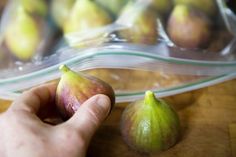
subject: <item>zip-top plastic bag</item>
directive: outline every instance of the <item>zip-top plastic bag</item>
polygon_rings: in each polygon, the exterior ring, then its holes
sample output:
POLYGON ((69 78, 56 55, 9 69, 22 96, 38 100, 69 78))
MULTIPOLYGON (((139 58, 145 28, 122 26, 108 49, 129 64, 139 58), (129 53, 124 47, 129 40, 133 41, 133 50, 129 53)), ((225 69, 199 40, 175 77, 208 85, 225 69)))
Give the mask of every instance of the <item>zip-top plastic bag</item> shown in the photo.
POLYGON ((83 71, 96 76, 111 84, 115 89, 118 101, 126 101, 136 99, 142 96, 145 90, 153 90, 161 96, 165 96, 199 88, 221 82, 235 77, 236 65, 235 43, 236 19, 232 11, 228 8, 223 0, 210 0, 206 1, 202 0, 197 1, 193 0, 112 0, 108 2, 105 0, 51 0, 50 12, 54 21, 61 30, 62 34, 65 38, 61 41, 57 51, 51 52, 52 54, 36 61, 32 60, 14 68, 6 70, 0 74, 0 91, 12 93, 12 98, 20 92, 39 84, 58 79, 61 75, 58 69, 59 65, 66 64, 75 70, 79 71, 83 71))
POLYGON ((125 1, 119 9, 115 13, 110 11, 111 6, 104 1, 106 0, 97 0, 93 1, 85 0, 77 0, 72 7, 67 19, 65 21, 62 29, 69 45, 76 48, 93 47, 101 46, 108 43, 111 45, 118 44, 131 44, 130 46, 141 45, 148 48, 156 47, 163 44, 169 52, 165 52, 162 50, 157 53, 183 59, 219 61, 228 61, 232 60, 232 54, 235 49, 235 16, 228 10, 226 11, 224 1, 220 0, 197 1, 191 0, 147 0, 125 1), (206 55, 211 57, 205 57, 206 55))
POLYGON ((3 12, 1 20, 0 31, 0 51, 1 55, 0 60, 0 68, 5 70, 10 69, 17 68, 17 66, 21 65, 27 62, 36 62, 37 60, 41 60, 43 56, 51 51, 51 45, 53 45, 53 40, 55 37, 55 26, 52 25, 49 19, 50 17, 49 15, 48 2, 43 0, 35 0, 34 2, 27 0, 10 0, 6 5, 3 12))

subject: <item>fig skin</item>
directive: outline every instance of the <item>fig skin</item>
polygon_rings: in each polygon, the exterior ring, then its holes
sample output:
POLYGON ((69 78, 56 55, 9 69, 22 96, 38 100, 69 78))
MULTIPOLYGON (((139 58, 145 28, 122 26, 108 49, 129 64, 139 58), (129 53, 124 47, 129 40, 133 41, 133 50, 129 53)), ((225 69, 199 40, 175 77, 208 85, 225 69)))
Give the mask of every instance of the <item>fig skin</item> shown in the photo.
POLYGON ((42 16, 46 16, 47 14, 48 9, 47 4, 45 0, 34 0, 32 4, 32 1, 30 0, 20 0, 20 2, 23 6, 26 11, 30 13, 36 14, 42 16))
POLYGON ((16 12, 14 19, 12 19, 6 29, 5 38, 5 40, 7 47, 14 56, 23 61, 26 61, 31 59, 35 54, 38 47, 38 43, 39 43, 41 38, 39 29, 37 21, 28 13, 25 10, 22 6, 18 6, 16 12))
POLYGON ((110 24, 112 21, 112 20, 108 14, 107 12, 106 12, 101 8, 93 1, 89 0, 77 0, 72 8, 71 12, 70 12, 69 16, 64 25, 64 33, 80 32, 89 31, 92 29, 97 28, 110 24))
POLYGON ((110 98, 111 102, 111 108, 114 106, 115 102, 115 96, 114 91, 111 86, 104 82, 104 81, 100 80, 97 78, 72 71, 65 65, 60 65, 60 69, 63 73, 59 82, 56 93, 56 103, 60 113, 61 113, 62 117, 66 119, 70 118, 85 101, 91 97, 97 94, 102 94, 106 95, 110 98))
POLYGON ((191 7, 184 5, 176 5, 174 9, 169 18, 167 26, 167 31, 171 40, 178 46, 191 49, 205 48, 207 47, 210 41, 211 37, 211 29, 212 25, 208 17, 202 12, 191 7))
POLYGON ((176 5, 181 4, 190 6, 202 11, 209 16, 213 16, 212 17, 217 13, 217 7, 216 0, 174 0, 174 1, 176 5))
POLYGON ((122 115, 121 122, 121 132, 125 142, 132 148, 138 152, 143 153, 153 153, 165 150, 173 146, 178 140, 180 136, 180 125, 179 118, 177 114, 170 106, 160 99, 156 99, 154 93, 148 90, 145 95, 145 99, 134 102, 127 106, 122 115))
POLYGON ((63 28, 63 26, 70 13, 71 7, 72 9, 74 2, 75 4, 75 0, 52 0, 51 5, 51 13, 53 18, 57 25, 61 28, 63 28))
POLYGON ((157 29, 157 19, 158 17, 154 10, 150 8, 144 8, 143 6, 137 5, 133 2, 129 2, 122 11, 120 17, 117 22, 118 24, 123 25, 128 28, 118 31, 119 36, 122 38, 127 40, 128 42, 142 44, 148 44, 152 45, 157 43, 158 36, 159 36, 157 29))

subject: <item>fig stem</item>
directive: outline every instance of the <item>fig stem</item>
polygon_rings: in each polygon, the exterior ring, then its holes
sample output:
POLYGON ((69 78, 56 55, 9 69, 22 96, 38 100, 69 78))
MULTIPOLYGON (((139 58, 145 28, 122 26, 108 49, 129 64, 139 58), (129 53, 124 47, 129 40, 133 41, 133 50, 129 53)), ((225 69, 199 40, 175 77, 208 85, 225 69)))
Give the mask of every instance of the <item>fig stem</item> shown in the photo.
POLYGON ((66 72, 70 71, 70 68, 65 65, 61 65, 59 68, 59 69, 62 73, 66 73, 66 72))
POLYGON ((156 104, 157 100, 154 93, 151 91, 146 91, 145 95, 144 102, 146 105, 156 104))

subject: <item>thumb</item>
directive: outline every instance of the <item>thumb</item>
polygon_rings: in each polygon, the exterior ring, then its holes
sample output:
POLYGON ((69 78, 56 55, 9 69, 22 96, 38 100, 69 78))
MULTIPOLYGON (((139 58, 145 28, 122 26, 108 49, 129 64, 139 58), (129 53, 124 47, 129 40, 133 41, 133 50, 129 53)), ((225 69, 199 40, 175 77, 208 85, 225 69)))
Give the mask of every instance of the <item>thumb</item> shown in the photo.
POLYGON ((108 115, 110 111, 111 107, 111 103, 110 98, 104 95, 100 94, 95 96, 94 96, 82 104, 77 111, 66 123, 66 125, 69 125, 76 129, 79 134, 83 137, 83 140, 88 141, 90 141, 91 138, 95 132, 108 115))

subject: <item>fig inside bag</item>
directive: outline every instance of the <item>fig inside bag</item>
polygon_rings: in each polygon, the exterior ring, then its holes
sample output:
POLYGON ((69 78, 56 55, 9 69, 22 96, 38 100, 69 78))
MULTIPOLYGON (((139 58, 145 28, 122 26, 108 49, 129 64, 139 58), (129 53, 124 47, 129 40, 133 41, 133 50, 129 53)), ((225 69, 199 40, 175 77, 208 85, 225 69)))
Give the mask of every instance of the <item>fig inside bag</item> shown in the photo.
POLYGON ((115 47, 117 45, 122 48, 122 44, 130 44, 131 49, 136 46, 142 46, 148 49, 152 49, 162 45, 166 46, 166 50, 161 52, 157 50, 153 53, 170 57, 193 60, 220 61, 230 61, 235 60, 235 54, 233 54, 235 50, 235 16, 229 9, 225 7, 224 1, 220 0, 197 1, 191 0, 146 0, 126 1, 126 3, 122 3, 122 7, 118 8, 115 13, 111 11, 111 6, 102 1, 105 0, 88 1, 81 0, 75 2, 63 28, 64 34, 70 46, 80 49, 92 47, 104 46, 111 46, 115 47), (89 16, 83 16, 87 14, 89 16))
POLYGON ((0 31, 0 70, 18 69, 20 65, 27 63, 35 62, 42 59, 50 50, 54 42, 55 34, 54 26, 50 23, 49 18, 49 13, 48 2, 41 0, 37 0, 33 3, 27 0, 10 0, 6 5, 3 11, 1 20, 0 31))
MULTIPOLYGON (((236 65, 236 41, 235 37, 236 29, 236 19, 235 15, 231 10, 227 8, 223 0, 210 0, 206 1, 202 0, 197 1, 193 0, 77 0, 52 0, 47 2, 48 8, 44 27, 40 27, 41 38, 35 42, 38 46, 28 60, 22 60, 8 52, 5 35, 1 36, 1 43, 3 47, 0 50, 6 52, 0 54, 1 61, 0 66, 3 70, 0 71, 0 92, 8 92, 6 97, 10 97, 14 98, 18 93, 37 85, 53 80, 57 80, 60 76, 58 68, 61 64, 65 64, 79 71, 83 71, 96 76, 106 81, 114 87, 119 101, 124 101, 133 100, 142 96, 145 90, 151 89, 161 96, 171 95, 199 88, 221 82, 235 77, 236 65), (60 30, 59 37, 55 39, 53 33, 59 29, 60 30), (62 39, 59 43, 57 39, 62 39)), ((1 31, 4 35, 7 27, 3 27, 10 23, 10 20, 16 17, 11 13, 17 10, 13 8, 21 1, 11 1, 4 11, 1 21, 1 31)), ((33 16, 44 18, 42 6, 37 9, 42 13, 33 16)), ((37 17, 37 22, 41 21, 37 17)), ((39 2, 43 0, 36 0, 39 2)))

